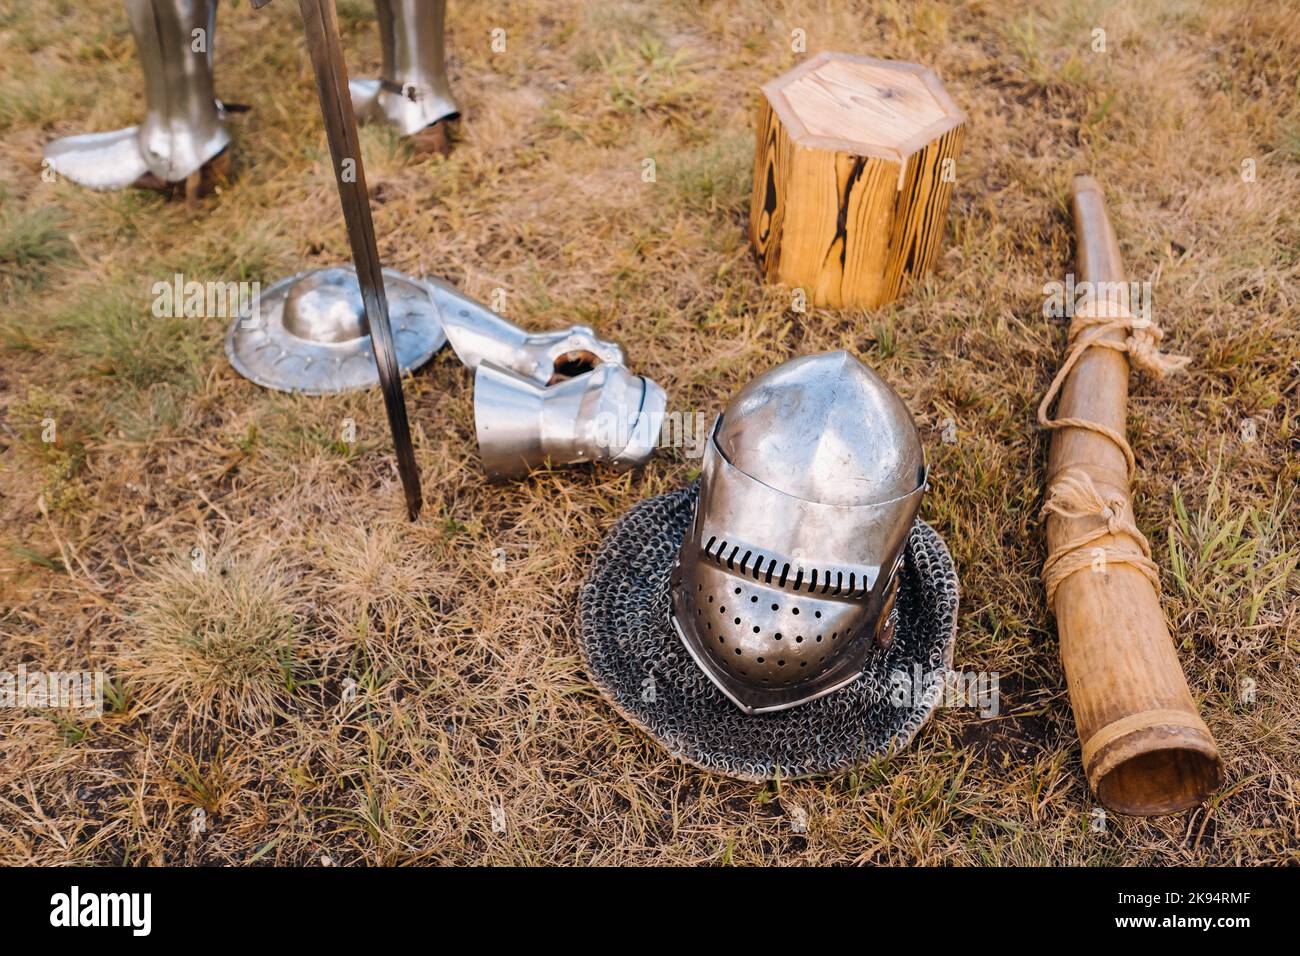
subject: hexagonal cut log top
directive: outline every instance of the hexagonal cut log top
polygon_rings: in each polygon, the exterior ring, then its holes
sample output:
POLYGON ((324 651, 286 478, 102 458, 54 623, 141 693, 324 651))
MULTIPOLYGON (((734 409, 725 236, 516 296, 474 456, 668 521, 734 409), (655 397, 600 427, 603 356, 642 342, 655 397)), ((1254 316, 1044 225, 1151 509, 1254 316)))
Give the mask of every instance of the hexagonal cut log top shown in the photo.
POLYGON ((814 305, 834 307, 875 307, 892 301, 908 283, 926 272, 937 257, 955 179, 955 164, 965 132, 966 117, 947 94, 935 72, 917 64, 828 52, 819 54, 762 87, 750 217, 750 238, 766 280, 802 288, 814 305))

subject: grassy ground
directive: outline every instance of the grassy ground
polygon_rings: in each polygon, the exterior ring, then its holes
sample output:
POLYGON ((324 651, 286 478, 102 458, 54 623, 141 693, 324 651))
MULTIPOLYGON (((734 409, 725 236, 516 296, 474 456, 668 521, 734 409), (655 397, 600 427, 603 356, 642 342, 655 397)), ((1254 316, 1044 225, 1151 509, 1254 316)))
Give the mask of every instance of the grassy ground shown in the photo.
MULTIPOLYGON (((261 280, 346 259, 347 250, 294 5, 223 5, 216 49, 218 94, 255 107, 238 119, 234 178, 195 214, 150 192, 95 194, 40 178, 39 147, 54 135, 133 123, 141 111, 139 65, 117 0, 45 0, 0 14, 0 668, 103 669, 111 680, 109 711, 97 721, 0 711, 0 861, 120 863, 1279 863, 1300 857, 1300 591, 1295 491, 1299 467, 1300 13, 1284 2, 758 2, 450 3, 452 82, 465 114, 451 159, 416 159, 381 129, 362 131, 385 264, 444 277, 483 300, 506 289, 505 314, 533 329, 584 321, 624 345, 633 365, 668 388, 671 409, 713 412, 749 377, 794 354, 845 346, 883 372, 917 412, 935 472, 923 513, 947 538, 963 577, 957 668, 1001 674, 1001 715, 946 709, 892 762, 831 779, 760 787, 681 767, 613 714, 582 673, 575 635, 576 594, 601 535, 632 502, 680 485, 696 465, 670 450, 634 476, 572 469, 489 488, 476 464, 469 374, 444 353, 407 385, 428 504, 417 525, 405 522, 379 394, 305 400, 265 392, 233 374, 221 352, 224 319, 154 319, 151 286, 179 272, 201 280, 261 280), (1129 430, 1140 459, 1136 507, 1164 569, 1165 605, 1194 694, 1223 749, 1229 782, 1209 806, 1158 821, 1111 819, 1096 830, 1039 575, 1045 441, 1033 411, 1063 352, 1064 325, 1042 318, 1043 285, 1072 267, 1068 180, 1084 170, 1102 178, 1132 276, 1155 281, 1156 315, 1193 366, 1177 380, 1135 383, 1129 430), (944 251, 932 278, 880 311, 789 312, 789 291, 761 287, 745 240, 756 86, 798 61, 789 38, 804 29, 808 52, 836 48, 929 63, 972 117, 944 251), (492 28, 506 27, 506 52, 491 51, 492 28), (357 443, 340 440, 345 419, 356 421, 357 443)), ((379 50, 368 3, 341 5, 353 72, 375 72, 379 50)))

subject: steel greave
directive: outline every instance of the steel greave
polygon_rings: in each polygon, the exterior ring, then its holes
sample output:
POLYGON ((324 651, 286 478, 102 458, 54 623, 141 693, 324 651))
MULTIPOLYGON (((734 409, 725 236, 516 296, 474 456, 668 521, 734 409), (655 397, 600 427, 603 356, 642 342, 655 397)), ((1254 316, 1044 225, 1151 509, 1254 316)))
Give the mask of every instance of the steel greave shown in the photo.
POLYGON ((101 190, 126 188, 148 173, 167 183, 182 181, 222 151, 231 141, 213 87, 212 52, 217 0, 126 0, 127 11, 145 79, 146 116, 140 125, 104 133, 83 134, 56 140, 47 145, 44 156, 57 173, 88 187, 101 190))
POLYGON ((150 171, 164 182, 176 182, 189 176, 228 145, 230 137, 222 122, 213 86, 212 47, 215 29, 216 0, 127 0, 127 7, 145 73, 146 117, 139 130, 140 151, 150 171))
POLYGON ((445 0, 375 0, 383 57, 382 77, 378 80, 355 80, 349 84, 358 119, 389 122, 403 136, 411 135, 443 119, 457 115, 459 111, 452 97, 445 65, 444 44, 445 0))
POLYGON ((606 363, 575 377, 547 387, 485 360, 476 367, 474 400, 476 431, 483 468, 491 479, 520 478, 544 464, 567 465, 583 462, 605 462, 622 471, 639 466, 648 461, 657 443, 666 404, 666 394, 654 381, 630 373, 624 366, 606 363))

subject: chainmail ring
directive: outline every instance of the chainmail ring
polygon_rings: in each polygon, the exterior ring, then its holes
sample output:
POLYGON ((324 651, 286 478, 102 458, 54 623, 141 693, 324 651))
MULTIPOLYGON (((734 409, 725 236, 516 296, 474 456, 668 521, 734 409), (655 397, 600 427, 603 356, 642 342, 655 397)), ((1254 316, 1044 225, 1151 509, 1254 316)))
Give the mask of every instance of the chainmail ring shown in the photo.
POLYGON ((592 683, 623 717, 646 732, 674 756, 709 771, 751 781, 821 775, 843 771, 906 746, 938 706, 952 659, 958 603, 958 581, 951 557, 939 534, 918 518, 909 537, 896 606, 897 624, 892 644, 868 659, 863 675, 846 688, 790 710, 746 716, 719 691, 691 659, 671 624, 670 572, 691 519, 697 485, 641 501, 615 523, 601 547, 580 596, 580 644, 592 683), (921 678, 916 693, 896 694, 902 674, 907 688, 919 667, 921 678))

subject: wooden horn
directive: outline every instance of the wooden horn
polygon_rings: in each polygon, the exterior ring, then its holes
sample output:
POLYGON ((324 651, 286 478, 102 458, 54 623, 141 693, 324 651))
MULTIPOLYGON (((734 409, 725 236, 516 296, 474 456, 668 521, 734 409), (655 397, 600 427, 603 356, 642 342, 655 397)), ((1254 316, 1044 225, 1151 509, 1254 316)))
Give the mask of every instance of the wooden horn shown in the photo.
MULTIPOLYGON (((1060 582, 1055 599, 1059 646, 1088 781, 1103 806, 1124 814, 1151 816, 1183 810, 1201 803, 1222 784, 1222 766, 1216 743, 1191 698, 1155 589, 1145 575, 1132 565, 1113 562, 1074 573, 1060 582)), ((1062 386, 1056 417, 1087 419, 1124 434, 1130 369, 1126 352, 1096 347, 1085 350, 1062 386)), ((1079 281, 1125 283, 1125 272, 1100 186, 1092 177, 1076 177, 1072 191, 1079 281)), ((1127 464, 1123 451, 1105 436, 1083 428, 1063 426, 1053 431, 1047 475, 1048 488, 1065 471, 1085 472, 1104 496, 1116 492, 1131 501, 1127 464)), ((1097 527, 1096 517, 1071 518, 1049 513, 1045 530, 1051 552, 1097 527)), ((1138 545, 1125 534, 1103 536, 1092 546, 1137 551, 1138 545)), ((1125 330, 1106 331, 1105 338, 1126 339, 1125 330)), ((1125 515, 1133 521, 1131 505, 1125 515)))

